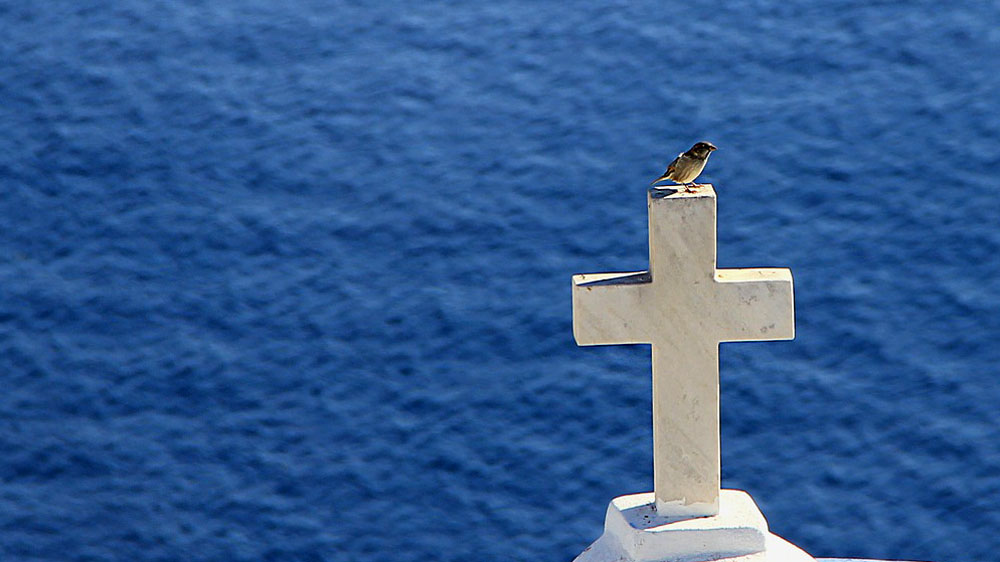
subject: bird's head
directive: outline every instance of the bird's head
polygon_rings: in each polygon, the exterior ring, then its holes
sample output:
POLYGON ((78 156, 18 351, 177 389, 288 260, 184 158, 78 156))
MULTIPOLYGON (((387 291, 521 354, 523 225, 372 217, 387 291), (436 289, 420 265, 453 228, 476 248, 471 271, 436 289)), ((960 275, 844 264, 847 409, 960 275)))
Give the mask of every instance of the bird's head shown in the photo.
POLYGON ((702 141, 697 143, 691 148, 689 152, 693 153, 698 156, 703 158, 709 156, 707 155, 716 150, 717 150, 717 147, 711 143, 706 141, 702 141))

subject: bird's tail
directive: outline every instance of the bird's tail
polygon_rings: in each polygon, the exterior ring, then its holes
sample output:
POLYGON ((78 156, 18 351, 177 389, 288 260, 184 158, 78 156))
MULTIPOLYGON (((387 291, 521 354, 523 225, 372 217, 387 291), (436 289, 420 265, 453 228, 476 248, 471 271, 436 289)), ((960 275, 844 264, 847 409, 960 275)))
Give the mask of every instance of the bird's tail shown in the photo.
POLYGON ((662 181, 668 180, 669 178, 665 175, 663 176, 662 176, 650 183, 650 187, 662 181))

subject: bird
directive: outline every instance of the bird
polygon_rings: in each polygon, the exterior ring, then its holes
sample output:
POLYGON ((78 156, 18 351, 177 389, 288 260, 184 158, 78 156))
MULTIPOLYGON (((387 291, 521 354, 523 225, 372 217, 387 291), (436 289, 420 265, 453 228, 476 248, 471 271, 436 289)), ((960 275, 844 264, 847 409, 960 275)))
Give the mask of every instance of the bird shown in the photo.
POLYGON ((718 149, 710 142, 702 141, 696 143, 686 152, 679 154, 668 166, 664 173, 650 184, 652 186, 664 180, 669 180, 675 183, 684 185, 686 192, 694 192, 700 185, 693 182, 701 174, 711 153, 718 149))

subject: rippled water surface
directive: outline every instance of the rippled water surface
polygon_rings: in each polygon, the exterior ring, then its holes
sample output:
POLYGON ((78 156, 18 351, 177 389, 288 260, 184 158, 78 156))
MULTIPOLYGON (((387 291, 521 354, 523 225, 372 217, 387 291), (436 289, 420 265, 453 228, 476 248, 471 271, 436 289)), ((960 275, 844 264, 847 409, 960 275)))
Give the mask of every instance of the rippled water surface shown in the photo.
POLYGON ((724 345, 722 351, 723 483, 752 493, 775 531, 816 555, 990 561, 1000 549, 1000 207, 1000 6, 990 2, 832 0, 825 2, 440 3, 237 0, 0 1, 0 515, 2 560, 145 561, 372 561, 569 560, 599 535, 610 498, 652 488, 649 353, 644 347, 577 348, 571 336, 570 274, 646 267, 645 186, 678 151, 703 138, 720 146, 703 177, 719 191, 719 265, 788 266, 795 274, 798 338, 793 342, 724 345))

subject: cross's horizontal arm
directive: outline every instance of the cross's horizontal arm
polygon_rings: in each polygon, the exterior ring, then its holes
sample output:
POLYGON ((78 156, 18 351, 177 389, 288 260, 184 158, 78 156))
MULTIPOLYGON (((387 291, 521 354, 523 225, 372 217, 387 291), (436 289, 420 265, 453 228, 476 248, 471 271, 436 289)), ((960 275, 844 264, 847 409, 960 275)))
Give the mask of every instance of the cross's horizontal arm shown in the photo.
POLYGON ((638 344, 651 343, 651 335, 644 321, 645 316, 635 312, 646 306, 650 306, 654 297, 649 272, 632 272, 625 273, 585 274, 573 276, 573 318, 574 336, 578 345, 638 344))
POLYGON ((716 283, 719 299, 717 325, 721 331, 719 341, 752 341, 789 340, 795 338, 793 282, 790 270, 782 268, 759 268, 755 269, 721 269, 716 271, 716 283))

